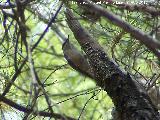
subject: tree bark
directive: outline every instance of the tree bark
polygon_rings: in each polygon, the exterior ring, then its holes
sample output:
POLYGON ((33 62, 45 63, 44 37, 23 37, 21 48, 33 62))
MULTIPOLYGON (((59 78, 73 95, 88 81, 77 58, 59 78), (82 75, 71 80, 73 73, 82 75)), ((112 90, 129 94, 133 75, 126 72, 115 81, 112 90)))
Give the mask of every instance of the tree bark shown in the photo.
POLYGON ((94 74, 96 83, 102 88, 106 91, 112 100, 115 106, 115 108, 118 114, 118 119, 121 120, 160 120, 160 116, 157 109, 156 108, 152 103, 147 93, 143 87, 141 85, 131 78, 130 74, 121 70, 114 62, 110 60, 110 59, 104 51, 103 49, 90 35, 80 24, 76 19, 70 9, 66 9, 66 16, 68 25, 72 31, 76 39, 86 54, 90 65, 94 74))

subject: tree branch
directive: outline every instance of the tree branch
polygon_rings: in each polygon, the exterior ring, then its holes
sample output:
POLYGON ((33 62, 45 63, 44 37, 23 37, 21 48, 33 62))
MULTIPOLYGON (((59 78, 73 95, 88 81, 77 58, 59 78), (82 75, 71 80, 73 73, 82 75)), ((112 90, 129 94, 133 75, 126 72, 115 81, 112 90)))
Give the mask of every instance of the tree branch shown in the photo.
POLYGON ((132 37, 133 37, 140 41, 139 42, 143 44, 150 50, 160 59, 160 54, 159 50, 160 46, 160 42, 157 42, 159 41, 155 39, 150 36, 139 29, 134 27, 128 23, 118 17, 109 11, 100 6, 97 5, 92 2, 91 2, 88 0, 79 0, 77 1, 83 3, 79 5, 86 6, 88 8, 92 9, 92 11, 94 11, 98 13, 100 15, 109 20, 114 24, 118 26, 128 33, 130 33, 132 37))
POLYGON ((0 96, 0 101, 2 101, 8 105, 20 111, 27 113, 32 113, 32 111, 34 115, 37 115, 45 117, 52 117, 57 119, 68 120, 76 120, 74 118, 67 116, 55 113, 44 112, 44 111, 33 112, 33 110, 20 105, 12 101, 1 95, 0 96))

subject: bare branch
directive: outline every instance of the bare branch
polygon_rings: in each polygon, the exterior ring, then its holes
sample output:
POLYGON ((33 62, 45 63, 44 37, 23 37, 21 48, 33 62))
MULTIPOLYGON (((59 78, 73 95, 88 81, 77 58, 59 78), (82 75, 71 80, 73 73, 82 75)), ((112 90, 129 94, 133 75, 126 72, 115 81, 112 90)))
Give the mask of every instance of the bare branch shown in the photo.
POLYGON ((109 20, 113 23, 121 28, 127 32, 131 34, 131 36, 132 36, 138 40, 142 43, 149 49, 160 59, 160 53, 158 49, 160 48, 160 43, 158 41, 147 34, 143 32, 139 29, 134 27, 118 17, 109 11, 100 6, 99 6, 95 4, 94 4, 88 0, 79 0, 79 2, 84 2, 87 4, 80 4, 86 6, 89 8, 92 8, 92 10, 97 12, 98 13, 102 16, 109 20))
MULTIPOLYGON (((8 105, 18 110, 26 113, 30 113, 34 111, 33 110, 20 105, 8 99, 2 95, 0 95, 0 101, 2 101, 8 105)), ((46 117, 52 117, 58 119, 67 120, 65 119, 70 120, 77 120, 73 118, 68 116, 62 115, 56 113, 52 113, 41 111, 37 111, 39 112, 35 112, 32 114, 46 117)))

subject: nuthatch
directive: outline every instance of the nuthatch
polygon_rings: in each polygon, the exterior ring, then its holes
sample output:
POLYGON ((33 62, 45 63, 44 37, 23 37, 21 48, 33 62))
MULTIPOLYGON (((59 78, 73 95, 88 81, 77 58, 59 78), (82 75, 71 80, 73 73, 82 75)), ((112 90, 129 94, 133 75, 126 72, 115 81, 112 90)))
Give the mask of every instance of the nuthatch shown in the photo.
POLYGON ((70 45, 69 39, 66 39, 62 46, 62 48, 64 55, 65 59, 67 60, 69 65, 74 69, 83 74, 91 78, 94 78, 93 74, 91 70, 91 68, 88 61, 87 60, 84 55, 82 55, 71 43, 70 45))

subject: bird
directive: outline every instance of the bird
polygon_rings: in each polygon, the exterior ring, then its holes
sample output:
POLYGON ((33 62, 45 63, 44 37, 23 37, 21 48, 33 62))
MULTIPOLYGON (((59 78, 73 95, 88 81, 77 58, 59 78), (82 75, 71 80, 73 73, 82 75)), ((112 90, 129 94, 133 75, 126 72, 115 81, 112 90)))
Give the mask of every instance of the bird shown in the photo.
POLYGON ((85 56, 72 45, 69 41, 69 36, 64 42, 62 45, 62 48, 64 56, 70 66, 77 71, 90 78, 94 78, 94 76, 90 65, 85 56))

